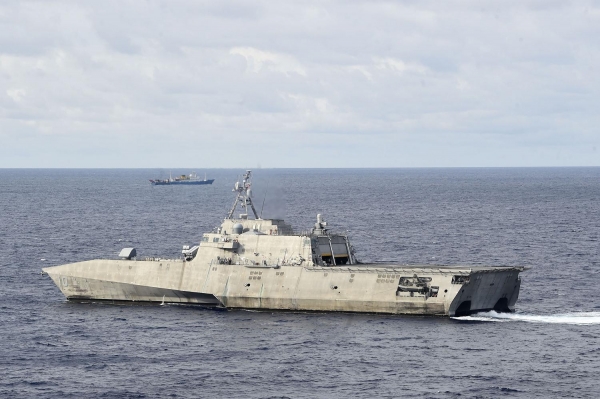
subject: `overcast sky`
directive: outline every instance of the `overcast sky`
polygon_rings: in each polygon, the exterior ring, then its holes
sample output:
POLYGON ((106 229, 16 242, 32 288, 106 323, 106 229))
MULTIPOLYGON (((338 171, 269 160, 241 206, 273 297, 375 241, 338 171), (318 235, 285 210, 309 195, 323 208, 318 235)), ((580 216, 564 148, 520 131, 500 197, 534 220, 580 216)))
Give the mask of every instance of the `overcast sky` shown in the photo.
POLYGON ((414 167, 443 166, 600 166, 600 2, 596 1, 305 1, 44 1, 2 0, 0 7, 0 167, 232 167, 414 167))

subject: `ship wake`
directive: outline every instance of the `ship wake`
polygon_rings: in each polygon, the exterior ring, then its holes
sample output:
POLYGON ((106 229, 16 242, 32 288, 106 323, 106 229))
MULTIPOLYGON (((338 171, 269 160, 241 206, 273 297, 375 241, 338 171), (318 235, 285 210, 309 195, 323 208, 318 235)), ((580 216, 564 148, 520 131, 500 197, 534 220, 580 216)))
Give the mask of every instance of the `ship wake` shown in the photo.
POLYGON ((508 313, 500 313, 493 311, 477 313, 469 316, 452 317, 453 319, 461 321, 503 322, 518 321, 535 323, 558 324, 585 325, 591 325, 600 324, 600 312, 578 312, 550 315, 535 315, 508 313))

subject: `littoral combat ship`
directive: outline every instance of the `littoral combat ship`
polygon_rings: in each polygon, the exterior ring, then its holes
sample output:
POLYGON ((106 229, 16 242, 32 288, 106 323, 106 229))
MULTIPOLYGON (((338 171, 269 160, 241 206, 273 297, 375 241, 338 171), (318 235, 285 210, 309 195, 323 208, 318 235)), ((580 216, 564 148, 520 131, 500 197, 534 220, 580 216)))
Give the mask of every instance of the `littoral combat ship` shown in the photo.
POLYGON ((251 195, 251 171, 247 171, 235 185, 236 198, 226 220, 212 232, 204 234, 198 246, 184 247, 181 259, 137 259, 135 248, 122 249, 119 260, 100 259, 62 265, 43 269, 69 300, 100 301, 121 301, 196 304, 214 307, 306 311, 330 311, 459 316, 485 310, 513 311, 520 289, 520 274, 525 267, 448 266, 384 264, 365 264, 358 262, 347 235, 331 232, 320 214, 311 231, 299 233, 281 219, 261 219, 255 210, 251 195), (239 205, 243 213, 233 218, 239 205), (251 210, 254 219, 248 217, 251 210))

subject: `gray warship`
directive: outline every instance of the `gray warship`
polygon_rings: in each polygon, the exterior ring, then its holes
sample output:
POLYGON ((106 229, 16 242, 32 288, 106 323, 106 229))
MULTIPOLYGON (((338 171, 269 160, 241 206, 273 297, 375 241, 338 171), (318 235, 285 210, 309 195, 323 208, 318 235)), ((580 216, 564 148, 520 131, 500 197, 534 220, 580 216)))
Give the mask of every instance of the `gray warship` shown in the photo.
POLYGON ((317 215, 315 227, 304 232, 295 232, 290 225, 280 219, 261 219, 252 201, 251 174, 249 169, 235 185, 236 198, 231 209, 219 228, 203 235, 198 245, 184 247, 180 259, 137 258, 135 248, 124 248, 117 259, 98 259, 45 268, 42 273, 49 275, 68 300, 91 301, 176 303, 228 308, 304 311, 329 311, 449 316, 459 316, 481 311, 495 310, 501 312, 514 311, 521 283, 519 274, 525 267, 489 266, 435 266, 431 265, 365 264, 358 262, 347 235, 331 232, 321 215, 317 215), (243 213, 234 218, 238 206, 243 213))

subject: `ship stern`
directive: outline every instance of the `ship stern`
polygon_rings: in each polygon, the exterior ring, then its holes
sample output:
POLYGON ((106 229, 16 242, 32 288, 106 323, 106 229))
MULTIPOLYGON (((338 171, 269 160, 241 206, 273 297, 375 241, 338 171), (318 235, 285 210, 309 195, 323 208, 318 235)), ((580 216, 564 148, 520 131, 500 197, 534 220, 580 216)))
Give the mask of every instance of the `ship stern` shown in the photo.
POLYGON ((521 281, 519 274, 525 268, 508 268, 504 270, 489 270, 473 272, 467 278, 462 281, 462 285, 452 301, 448 310, 449 316, 463 316, 479 312, 489 311, 493 310, 499 312, 513 312, 517 301, 520 289, 521 281))

